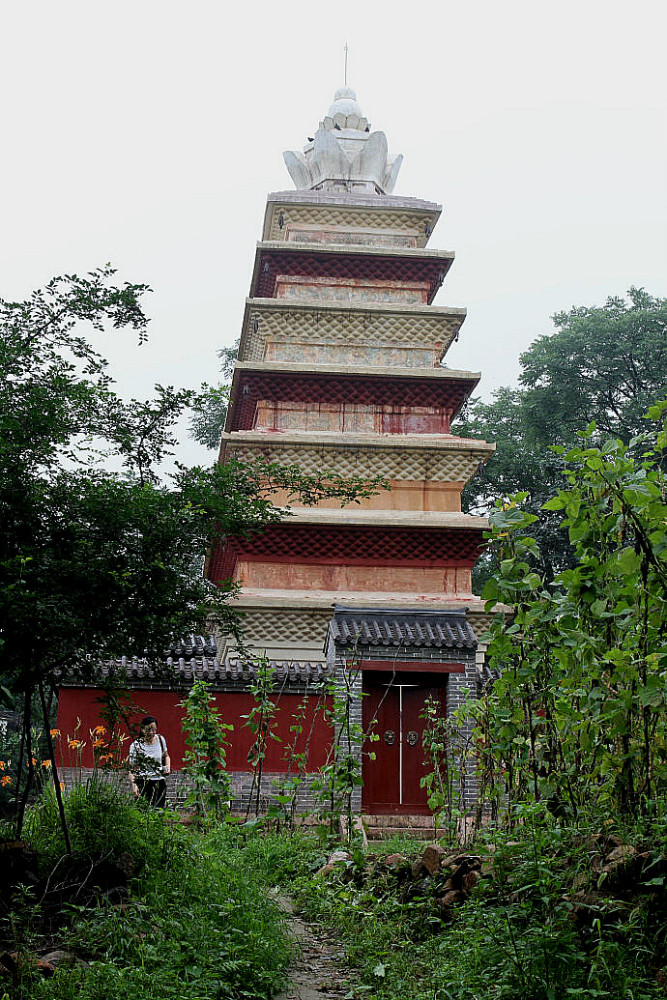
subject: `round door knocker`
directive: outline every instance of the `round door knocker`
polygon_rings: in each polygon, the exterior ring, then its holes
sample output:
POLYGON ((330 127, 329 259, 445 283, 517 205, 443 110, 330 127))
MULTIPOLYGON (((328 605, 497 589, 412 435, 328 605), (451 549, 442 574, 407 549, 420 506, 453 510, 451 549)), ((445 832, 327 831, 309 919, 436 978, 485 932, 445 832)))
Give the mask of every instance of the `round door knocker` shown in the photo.
POLYGON ((418 731, 408 731, 406 737, 406 741, 409 746, 413 747, 417 745, 419 737, 418 731))
POLYGON ((395 732, 391 730, 384 731, 384 739, 386 744, 390 746, 394 745, 396 738, 395 732))

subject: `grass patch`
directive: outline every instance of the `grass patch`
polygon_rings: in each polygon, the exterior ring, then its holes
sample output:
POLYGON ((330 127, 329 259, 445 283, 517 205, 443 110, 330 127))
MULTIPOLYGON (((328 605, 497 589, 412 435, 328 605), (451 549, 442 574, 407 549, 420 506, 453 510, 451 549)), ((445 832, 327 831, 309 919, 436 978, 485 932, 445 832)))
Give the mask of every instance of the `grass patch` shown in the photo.
MULTIPOLYGON (((266 896, 255 865, 246 865, 237 832, 224 827, 205 833, 188 830, 158 812, 138 809, 125 795, 98 789, 78 790, 67 798, 75 851, 96 856, 104 850, 111 859, 130 853, 141 862, 128 899, 120 904, 100 899, 95 906, 65 903, 70 925, 60 932, 59 945, 86 962, 87 966, 58 969, 52 979, 42 980, 27 959, 27 943, 35 950, 40 942, 34 930, 29 940, 15 942, 26 954, 22 975, 11 985, 12 1000, 71 1000, 84 996, 89 1000, 255 1000, 272 997, 283 984, 292 953, 282 916, 266 896)), ((52 864, 62 846, 48 845, 50 802, 39 805, 28 825, 34 844, 45 851, 44 863, 52 864)), ((33 898, 34 918, 38 922, 38 904, 33 898)))

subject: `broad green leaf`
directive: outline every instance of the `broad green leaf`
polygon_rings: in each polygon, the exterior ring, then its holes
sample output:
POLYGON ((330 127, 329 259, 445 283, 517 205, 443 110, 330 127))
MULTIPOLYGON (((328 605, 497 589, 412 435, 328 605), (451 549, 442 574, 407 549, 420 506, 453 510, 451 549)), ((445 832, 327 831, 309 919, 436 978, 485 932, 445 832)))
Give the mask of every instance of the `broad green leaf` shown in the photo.
POLYGON ((641 557, 635 552, 633 548, 626 547, 615 554, 614 560, 617 567, 623 574, 630 575, 634 575, 638 573, 641 563, 641 557))

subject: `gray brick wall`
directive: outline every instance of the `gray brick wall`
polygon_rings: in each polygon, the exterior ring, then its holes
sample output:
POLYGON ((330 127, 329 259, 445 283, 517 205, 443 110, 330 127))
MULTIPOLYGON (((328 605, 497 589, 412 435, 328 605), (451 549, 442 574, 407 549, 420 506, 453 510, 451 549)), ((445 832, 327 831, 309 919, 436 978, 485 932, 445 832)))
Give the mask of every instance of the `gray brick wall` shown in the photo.
MULTIPOLYGON (((59 769, 59 776, 66 790, 71 790, 75 785, 88 782, 93 779, 114 785, 121 791, 130 794, 129 781, 126 772, 97 770, 95 773, 92 768, 71 767, 59 769)), ((253 774, 246 772, 228 772, 231 786, 231 796, 230 803, 232 812, 244 814, 247 810, 252 792, 253 811, 257 788, 253 783, 253 774)), ((302 814, 325 811, 326 804, 322 802, 317 790, 313 788, 313 783, 319 780, 319 775, 312 774, 305 776, 299 787, 297 797, 297 812, 302 814)), ((174 771, 167 778, 167 796, 169 804, 174 808, 182 809, 192 786, 190 779, 181 771, 174 771)), ((286 776, 284 772, 265 772, 262 777, 260 796, 260 811, 266 811, 277 795, 281 793, 286 776)))
MULTIPOLYGON (((465 756, 464 771, 463 805, 467 809, 473 810, 477 803, 479 789, 472 756, 468 751, 470 747, 472 727, 469 723, 458 728, 457 740, 452 742, 449 753, 458 757, 457 764, 461 765, 461 755, 465 756)), ((478 681, 478 672, 474 652, 464 660, 466 668, 465 674, 448 674, 447 712, 448 718, 466 702, 477 697, 478 681)))
MULTIPOLYGON (((354 663, 343 655, 336 658, 334 681, 338 688, 342 693, 347 691, 350 701, 350 727, 352 732, 361 730, 362 722, 362 673, 354 663)), ((352 792, 351 801, 352 811, 357 814, 361 812, 361 804, 362 792, 361 787, 355 787, 352 792)), ((351 750, 357 761, 361 761, 362 745, 360 741, 352 742, 351 750)), ((341 726, 336 726, 336 740, 341 738, 341 726)))

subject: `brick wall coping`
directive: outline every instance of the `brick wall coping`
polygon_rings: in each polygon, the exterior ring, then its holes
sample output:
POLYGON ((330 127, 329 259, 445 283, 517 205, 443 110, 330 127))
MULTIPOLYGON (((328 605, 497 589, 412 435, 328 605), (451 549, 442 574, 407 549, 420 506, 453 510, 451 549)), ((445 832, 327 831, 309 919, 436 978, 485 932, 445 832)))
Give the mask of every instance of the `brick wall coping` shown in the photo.
MULTIPOLYGON (((108 663, 99 664, 95 679, 74 668, 69 672, 63 672, 59 682, 59 687, 98 687, 100 682, 111 677, 121 678, 130 687, 177 690, 190 686, 196 678, 209 682, 214 690, 226 690, 243 689, 257 677, 256 663, 229 655, 222 663, 216 658, 204 656, 188 658, 167 657, 163 662, 159 663, 139 658, 122 657, 108 663)), ((310 661, 280 661, 270 660, 269 665, 273 672, 275 686, 302 689, 328 680, 332 673, 324 662, 310 661)))

